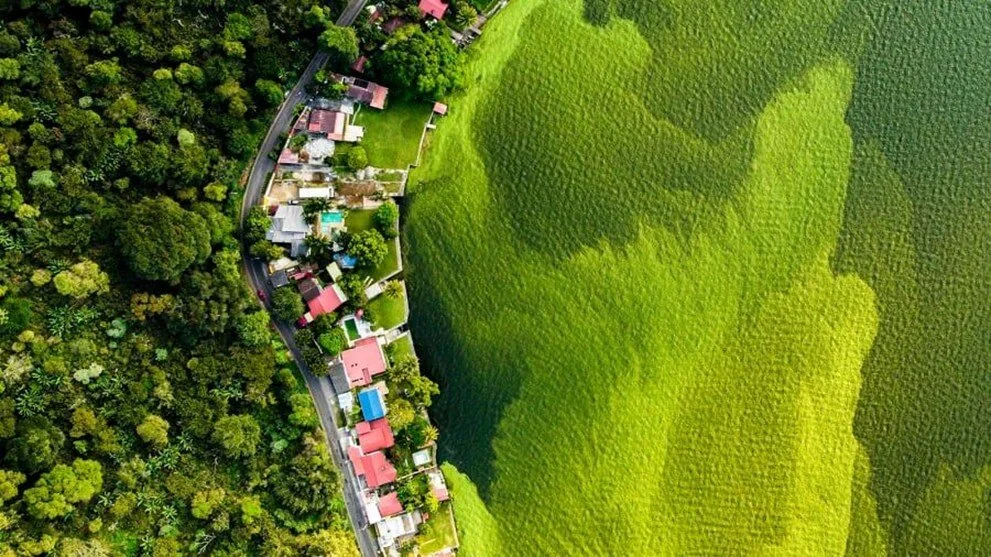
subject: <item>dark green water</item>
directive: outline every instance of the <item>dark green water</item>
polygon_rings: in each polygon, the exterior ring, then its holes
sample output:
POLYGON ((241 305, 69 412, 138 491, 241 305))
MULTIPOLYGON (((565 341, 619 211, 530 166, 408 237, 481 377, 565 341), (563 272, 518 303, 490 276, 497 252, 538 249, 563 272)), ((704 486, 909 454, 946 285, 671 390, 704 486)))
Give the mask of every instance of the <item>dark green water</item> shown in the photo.
MULTIPOLYGON (((975 477, 991 460, 991 245, 991 12, 987 1, 919 1, 869 7, 876 33, 858 61, 854 97, 847 116, 859 148, 847 201, 847 220, 837 267, 859 273, 877 292, 882 324, 873 349, 862 371, 864 381, 854 431, 868 451, 872 466, 872 488, 883 524, 889 528, 896 552, 906 551, 909 537, 937 540, 945 524, 917 520, 930 509, 919 508, 942 465, 959 481, 975 477)), ((969 531, 955 531, 962 545, 988 527, 979 520, 969 531)), ((934 541, 913 548, 956 553, 965 546, 946 546, 934 541)))

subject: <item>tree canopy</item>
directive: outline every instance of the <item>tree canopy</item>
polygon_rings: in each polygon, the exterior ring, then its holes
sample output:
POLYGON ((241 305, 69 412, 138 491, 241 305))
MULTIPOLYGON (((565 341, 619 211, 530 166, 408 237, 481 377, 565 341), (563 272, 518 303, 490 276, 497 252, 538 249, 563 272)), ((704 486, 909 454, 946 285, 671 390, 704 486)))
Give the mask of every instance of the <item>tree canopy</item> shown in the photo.
POLYGON ((381 70, 383 80, 389 85, 397 88, 408 95, 428 99, 438 99, 462 87, 465 79, 464 54, 450 39, 444 25, 438 25, 426 32, 419 26, 407 26, 401 28, 387 41, 385 50, 379 53, 374 67, 381 70))
POLYGON ((118 235, 122 251, 128 259, 133 271, 142 278, 153 280, 175 281, 193 264, 205 261, 211 252, 209 232, 203 217, 184 209, 170 198, 161 196, 154 198, 145 198, 129 210, 118 235))

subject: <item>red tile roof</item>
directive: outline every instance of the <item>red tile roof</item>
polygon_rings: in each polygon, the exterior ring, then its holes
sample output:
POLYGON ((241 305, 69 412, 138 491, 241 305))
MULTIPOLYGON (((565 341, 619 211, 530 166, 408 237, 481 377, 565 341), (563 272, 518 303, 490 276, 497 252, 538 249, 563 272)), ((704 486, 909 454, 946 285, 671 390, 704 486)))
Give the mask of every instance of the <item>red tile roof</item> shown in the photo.
POLYGON ((380 498, 379 497, 378 506, 379 512, 383 518, 401 513, 404 509, 402 504, 399 500, 397 492, 393 492, 380 498))
POLYGON ((310 114, 308 130, 314 133, 322 133, 327 134, 330 139, 339 141, 343 140, 346 122, 346 114, 339 112, 320 109, 315 109, 310 114))
POLYGON ((444 487, 431 486, 431 491, 433 495, 434 495, 438 502, 442 502, 447 500, 450 498, 448 488, 444 487))
POLYGON ((382 418, 369 422, 361 422, 356 426, 356 430, 360 447, 366 453, 370 453, 375 451, 392 447, 394 444, 394 436, 387 418, 382 418))
POLYGON ((445 104, 439 102, 435 102, 433 109, 433 113, 434 112, 440 115, 445 115, 448 110, 448 106, 445 104))
POLYGON ((439 20, 443 18, 445 13, 449 5, 439 0, 420 0, 419 5, 419 9, 423 15, 429 15, 439 20))
POLYGON ((357 476, 364 476, 367 485, 371 488, 375 488, 393 482, 397 475, 396 470, 382 452, 376 452, 366 455, 363 454, 360 448, 352 446, 348 448, 348 456, 354 467, 357 476))
POLYGON ((358 387, 370 384, 373 377, 384 372, 386 368, 385 358, 376 338, 367 338, 357 342, 353 348, 344 351, 341 355, 347 375, 352 387, 358 387))
POLYGON ((352 64, 351 69, 359 73, 363 73, 365 66, 368 61, 367 56, 362 55, 352 64))
POLYGON ((295 153, 289 149, 283 149, 280 155, 278 162, 280 164, 299 164, 299 156, 295 153))
POLYGON ((318 296, 307 302, 310 314, 314 318, 324 314, 332 312, 342 305, 344 301, 337 291, 336 284, 322 290, 318 296))

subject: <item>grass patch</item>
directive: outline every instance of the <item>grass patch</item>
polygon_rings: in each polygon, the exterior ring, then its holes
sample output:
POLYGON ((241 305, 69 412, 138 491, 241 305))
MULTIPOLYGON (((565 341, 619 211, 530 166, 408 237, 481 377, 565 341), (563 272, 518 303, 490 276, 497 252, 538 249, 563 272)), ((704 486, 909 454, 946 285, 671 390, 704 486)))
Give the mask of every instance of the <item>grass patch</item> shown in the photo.
POLYGON ((420 534, 416 536, 416 541, 422 555, 430 555, 441 550, 455 546, 456 538, 454 529, 452 505, 448 502, 440 503, 438 511, 432 514, 430 518, 421 527, 420 534))
POLYGON ((353 342, 359 340, 361 336, 356 323, 353 318, 351 319, 346 319, 344 322, 344 326, 347 337, 349 341, 353 342))
POLYGON ((395 362, 407 356, 415 356, 414 348, 411 335, 405 334, 386 346, 385 349, 387 354, 392 362, 395 362))
POLYGON ((369 302, 367 309, 371 312, 373 324, 387 330, 397 326, 405 322, 406 318, 406 294, 404 290, 402 295, 397 298, 393 298, 383 293, 378 296, 369 302))
MULTIPOLYGON (((379 281, 399 270, 398 247, 398 238, 387 240, 387 253, 385 258, 372 270, 363 269, 356 270, 362 275, 370 278, 374 281, 379 281)), ((373 220, 374 210, 351 210, 346 214, 345 224, 349 232, 356 233, 374 228, 373 220)))
POLYGON ((428 120, 432 111, 432 104, 423 102, 402 100, 398 99, 391 100, 386 110, 378 111, 363 107, 355 118, 355 125, 365 126, 365 134, 361 144, 365 148, 370 165, 381 168, 403 168, 415 162, 420 138, 424 126, 428 120))

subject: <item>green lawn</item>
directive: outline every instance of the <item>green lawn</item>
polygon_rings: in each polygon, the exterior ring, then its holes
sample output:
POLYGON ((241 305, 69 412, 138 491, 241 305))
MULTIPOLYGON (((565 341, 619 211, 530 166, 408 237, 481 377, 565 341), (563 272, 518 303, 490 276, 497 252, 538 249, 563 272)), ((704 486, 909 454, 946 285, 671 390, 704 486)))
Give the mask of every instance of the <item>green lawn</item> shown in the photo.
MULTIPOLYGON (((398 239, 386 240, 388 250, 384 259, 373 269, 370 272, 366 270, 358 270, 359 273, 370 278, 375 281, 380 280, 388 276, 397 271, 399 267, 398 250, 398 239)), ((345 223, 349 232, 356 233, 374 228, 372 217, 375 211, 373 210, 350 210, 345 219, 345 223)))
POLYGON ((372 313, 373 321, 375 325, 384 329, 390 329, 403 323, 406 319, 406 295, 404 290, 403 295, 395 299, 383 293, 368 303, 368 310, 372 313))
POLYGON ((412 340, 410 334, 405 334, 386 346, 385 349, 391 361, 394 362, 406 356, 411 356, 415 355, 412 340))
POLYGON ((419 547, 421 555, 430 555, 444 549, 453 547, 456 542, 452 517, 452 510, 450 502, 443 502, 439 507, 438 511, 432 514, 430 518, 421 527, 420 534, 415 538, 419 547))
POLYGON ((366 150, 370 165, 381 168, 404 168, 415 161, 422 131, 432 111, 432 105, 428 103, 395 99, 390 101, 386 110, 380 111, 363 107, 355 118, 355 125, 365 126, 365 134, 361 144, 366 150))

